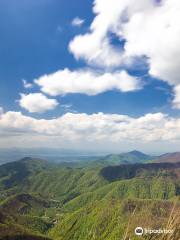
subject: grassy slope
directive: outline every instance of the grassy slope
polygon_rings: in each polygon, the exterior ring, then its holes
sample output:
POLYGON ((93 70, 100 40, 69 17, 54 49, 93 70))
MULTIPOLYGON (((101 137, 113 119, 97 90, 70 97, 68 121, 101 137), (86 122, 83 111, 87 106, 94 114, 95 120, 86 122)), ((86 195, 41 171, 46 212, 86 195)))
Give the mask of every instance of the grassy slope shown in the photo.
MULTIPOLYGON (((66 213, 59 222, 50 232, 50 236, 58 240, 69 240, 73 239, 84 240, 104 240, 102 239, 110 240, 114 240, 123 239, 127 231, 127 237, 133 239, 139 239, 134 236, 134 231, 135 227, 139 226, 153 228, 157 229, 157 226, 166 226, 167 222, 172 210, 173 206, 173 202, 168 201, 156 200, 124 199, 126 200, 110 199, 105 199, 93 202, 78 210, 71 212, 66 213)), ((175 213, 180 210, 180 206, 176 205, 174 212, 175 213)), ((178 238, 174 238, 174 240, 178 240, 178 238)))

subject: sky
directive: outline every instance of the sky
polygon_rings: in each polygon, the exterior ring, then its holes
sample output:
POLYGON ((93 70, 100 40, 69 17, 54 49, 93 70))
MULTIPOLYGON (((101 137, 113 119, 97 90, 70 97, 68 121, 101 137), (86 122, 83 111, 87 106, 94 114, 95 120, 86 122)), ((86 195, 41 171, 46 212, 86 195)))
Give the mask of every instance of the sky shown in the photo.
POLYGON ((137 1, 133 0, 78 0, 74 1, 56 0, 0 0, 0 148, 9 148, 48 147, 100 151, 119 152, 137 149, 148 152, 158 152, 179 151, 180 141, 180 32, 180 0, 141 0, 137 1))

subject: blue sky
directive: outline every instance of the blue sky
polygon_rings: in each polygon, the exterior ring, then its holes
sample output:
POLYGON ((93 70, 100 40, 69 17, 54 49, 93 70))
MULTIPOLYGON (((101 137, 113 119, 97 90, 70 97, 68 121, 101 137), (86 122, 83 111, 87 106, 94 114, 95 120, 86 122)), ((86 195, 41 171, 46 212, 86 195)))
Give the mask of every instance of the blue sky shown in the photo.
POLYGON ((45 1, 47 0, 39 1, 31 0, 33 1, 0 1, 0 29, 1 33, 0 56, 0 102, 5 108, 13 110, 15 109, 19 109, 18 105, 14 100, 19 98, 19 93, 24 91, 22 83, 22 79, 24 78, 31 82, 32 82, 34 78, 46 73, 50 73, 55 71, 60 68, 69 67, 74 68, 80 65, 79 63, 75 62, 72 55, 68 54, 67 48, 70 40, 75 34, 79 33, 79 29, 71 27, 71 20, 77 15, 86 18, 86 23, 91 20, 92 16, 91 8, 92 2, 87 0, 84 6, 83 1, 79 1, 79 4, 72 3, 70 4, 66 1, 45 1))
MULTIPOLYGON (((56 119, 70 113, 74 115, 85 114, 90 117, 101 112, 105 115, 126 115, 130 118, 137 119, 150 114, 163 114, 164 118, 179 120, 179 110, 180 106, 179 93, 180 80, 176 77, 178 72, 173 76, 172 72, 180 71, 177 63, 171 69, 165 62, 166 58, 171 61, 169 65, 173 65, 171 59, 174 53, 174 49, 163 58, 163 52, 160 48, 159 36, 155 36, 156 42, 152 40, 152 48, 157 49, 162 57, 157 56, 151 49, 151 40, 147 46, 145 36, 142 32, 136 33, 137 29, 129 20, 132 16, 124 16, 123 7, 129 9, 134 5, 133 0, 130 5, 120 6, 126 3, 116 3, 117 7, 108 10, 113 12, 118 9, 114 15, 119 14, 118 18, 112 18, 106 9, 103 0, 85 0, 70 1, 58 0, 18 0, 1 0, 0 5, 0 103, 2 115, 7 115, 11 110, 15 115, 18 111, 25 117, 37 120, 46 119, 56 119), (51 87, 51 80, 55 85, 58 77, 53 80, 52 74, 60 71, 59 79, 62 76, 64 69, 68 69, 67 78, 58 83, 58 93, 51 87), (123 70, 132 78, 127 86, 123 84, 119 86, 117 80, 117 72, 121 82, 126 81, 121 74, 123 70), (77 80, 81 78, 86 82, 85 72, 90 74, 90 80, 95 81, 92 89, 91 82, 86 86, 79 86, 84 82, 77 80), (77 78, 71 86, 67 86, 62 90, 64 82, 68 82, 70 77, 77 78), (96 78, 103 76, 102 85, 98 91, 96 78), (23 84, 23 79, 34 86, 27 88, 23 84), (83 21, 78 24, 71 24, 75 18, 83 21), (130 22, 126 30, 125 19, 130 22), (139 38, 132 37, 132 39, 128 36, 135 36, 139 33, 139 38), (48 83, 44 78, 45 73, 48 77, 48 83), (42 98, 43 106, 38 106, 42 98), (124 32, 120 34, 121 27, 124 32), (83 72, 79 78, 79 72, 83 72), (41 84, 39 78, 43 78, 41 84), (105 79, 107 73, 109 78, 105 79), (88 48, 93 50, 88 52, 88 48), (42 94, 37 96, 32 94, 42 94)), ((143 6, 138 6, 143 17, 150 5, 152 13, 160 16, 159 24, 163 39, 164 31, 161 26, 166 19, 171 23, 171 15, 167 15, 164 21, 163 16, 163 10, 168 0, 162 6, 158 6, 153 0, 146 0, 143 6)), ((166 144, 178 150, 177 143, 165 138, 166 144)), ((157 143, 164 146, 161 140, 151 140, 152 148, 157 143)), ((168 42, 164 42, 164 46, 168 45, 170 50, 173 43, 170 38, 168 42)), ((147 145, 133 144, 147 150, 148 140, 147 145)), ((5 147, 8 141, 1 140, 0 145, 5 147)), ((176 33, 180 30, 175 26, 176 18, 173 22, 176 33)), ((177 36, 173 34, 172 39, 176 44, 177 36)), ((177 46, 178 57, 173 56, 179 61, 179 50, 177 46)), ((87 147, 93 148, 93 144, 87 143, 87 147)), ((22 131, 22 126, 13 131, 22 131)), ((73 144, 78 148, 81 143, 73 144)), ((149 26, 149 32, 152 36, 152 30, 149 26)), ((43 140, 43 146, 49 143, 43 140)), ((138 10, 132 9, 133 15, 138 10)), ((13 139, 11 145, 16 146, 13 139)), ((135 143, 140 140, 133 138, 135 143)), ((179 4, 177 0, 177 9, 179 9, 179 4)), ((19 145, 23 142, 21 137, 19 145)), ((118 139, 117 146, 120 144, 118 139)), ((142 25, 142 19, 139 24, 142 25)))
MULTIPOLYGON (((71 69, 76 69, 85 64, 82 62, 76 61, 68 51, 68 45, 73 36, 86 31, 93 17, 92 12, 92 1, 78 1, 74 4, 67 1, 35 1, 31 1, 14 1, 10 1, 1 1, 0 5, 0 29, 2 33, 1 39, 0 50, 1 55, 0 62, 0 103, 7 110, 21 110, 15 99, 19 99, 19 93, 24 91, 22 80, 23 78, 32 83, 33 79, 46 73, 51 73, 63 68, 67 67, 71 69), (85 20, 86 25, 81 28, 73 27, 70 22, 77 16, 85 20)), ((90 113, 102 111, 108 113, 118 113, 136 116, 151 112, 155 112, 159 108, 163 108, 167 113, 169 110, 169 102, 170 94, 169 87, 161 81, 151 80, 144 89, 134 93, 123 93, 116 91, 111 91, 92 97, 76 94, 66 96, 60 99, 65 104, 72 104, 73 109, 79 112, 85 112, 90 113)), ((55 110, 56 114, 63 112, 61 107, 55 110)), ((35 92, 37 89, 33 89, 35 92)))

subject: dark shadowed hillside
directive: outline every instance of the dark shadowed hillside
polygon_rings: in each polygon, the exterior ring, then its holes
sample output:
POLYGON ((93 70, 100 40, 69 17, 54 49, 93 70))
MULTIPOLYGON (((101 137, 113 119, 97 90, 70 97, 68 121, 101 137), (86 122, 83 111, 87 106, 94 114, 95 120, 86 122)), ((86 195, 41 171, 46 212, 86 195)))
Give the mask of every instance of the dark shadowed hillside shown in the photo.
POLYGON ((104 168, 102 168, 101 173, 103 177, 109 181, 112 181, 125 179, 129 179, 137 177, 147 177, 164 176, 162 175, 167 176, 177 177, 176 172, 177 169, 180 169, 180 163, 149 163, 145 164, 122 164, 118 166, 108 166, 104 168))

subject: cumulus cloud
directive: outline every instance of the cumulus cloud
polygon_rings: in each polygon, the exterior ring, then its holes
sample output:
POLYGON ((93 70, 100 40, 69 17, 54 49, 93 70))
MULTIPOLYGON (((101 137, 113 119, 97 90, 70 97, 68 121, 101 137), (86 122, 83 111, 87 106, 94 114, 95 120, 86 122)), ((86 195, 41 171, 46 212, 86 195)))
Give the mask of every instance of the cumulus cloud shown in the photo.
POLYGON ((72 24, 71 22, 72 26, 77 26, 78 27, 82 26, 85 21, 85 20, 78 17, 76 17, 72 20, 72 24))
POLYGON ((82 58, 86 60, 89 64, 97 64, 101 66, 106 66, 110 67, 119 65, 123 62, 123 58, 121 50, 111 44, 110 43, 110 39, 108 38, 108 34, 111 28, 111 32, 115 33, 115 26, 119 22, 120 14, 122 7, 123 2, 118 1, 114 0, 110 1, 110 0, 106 1, 98 0, 94 2, 94 8, 93 10, 96 16, 90 27, 90 32, 84 35, 78 35, 70 42, 69 49, 74 55, 78 59, 82 58))
POLYGON ((84 58, 87 62, 88 64, 101 66, 106 67, 113 67, 118 66, 124 62, 122 61, 126 61, 121 53, 122 50, 115 47, 111 45, 109 39, 106 38, 102 39, 97 35, 85 34, 87 35, 82 35, 75 37, 73 41, 69 44, 69 49, 74 55, 77 60, 81 58, 84 58))
POLYGON ((22 79, 23 84, 24 88, 28 89, 33 87, 33 84, 32 83, 28 83, 25 79, 22 79))
POLYGON ((36 113, 42 113, 49 110, 53 110, 58 104, 57 100, 53 99, 50 99, 46 97, 46 96, 41 93, 32 93, 28 94, 21 94, 21 99, 19 101, 20 106, 25 109, 32 113, 38 112, 36 113))
POLYGON ((180 85, 177 85, 174 90, 175 92, 174 91, 175 97, 173 101, 173 104, 174 108, 180 109, 180 85))
MULTIPOLYGON (((153 0, 126 0, 122 1, 112 0, 95 0, 93 10, 95 17, 91 25, 88 33, 76 36, 70 43, 69 48, 76 58, 77 59, 83 58, 89 63, 97 64, 106 67, 113 67, 120 66, 125 63, 129 63, 131 59, 139 57, 146 57, 149 68, 149 74, 161 80, 165 81, 169 84, 175 87, 175 94, 177 90, 176 86, 180 84, 179 72, 180 66, 180 12, 180 0, 165 0, 161 1, 153 0), (119 42, 123 40, 124 44, 119 48, 111 43, 110 33, 114 34, 119 41, 119 42)), ((178 96, 175 96, 175 103, 177 102, 178 96)))
MULTIPOLYGON (((99 113, 90 115, 83 113, 79 114, 67 113, 57 118, 48 120, 46 119, 38 119, 26 116, 19 112, 6 112, 0 116, 0 130, 1 136, 6 135, 11 136, 15 135, 20 138, 27 139, 23 136, 29 135, 30 136, 38 136, 46 139, 51 138, 55 138, 59 141, 65 142, 69 141, 74 144, 79 142, 80 146, 90 142, 92 143, 95 148, 99 142, 103 142, 105 141, 110 144, 120 144, 124 142, 135 143, 139 142, 142 144, 157 143, 165 141, 171 142, 180 140, 180 119, 170 117, 161 113, 149 114, 135 118, 126 115, 112 114, 107 114, 99 113)), ((56 140, 53 144, 56 145, 56 140)))
POLYGON ((141 86, 139 79, 135 77, 131 76, 125 71, 118 71, 111 73, 104 73, 102 74, 91 70, 87 70, 71 71, 68 69, 64 69, 49 75, 45 75, 35 80, 35 83, 39 85, 42 91, 52 96, 63 95, 69 93, 83 93, 89 95, 94 95, 110 90, 116 89, 123 92, 133 91, 140 88, 141 86))

